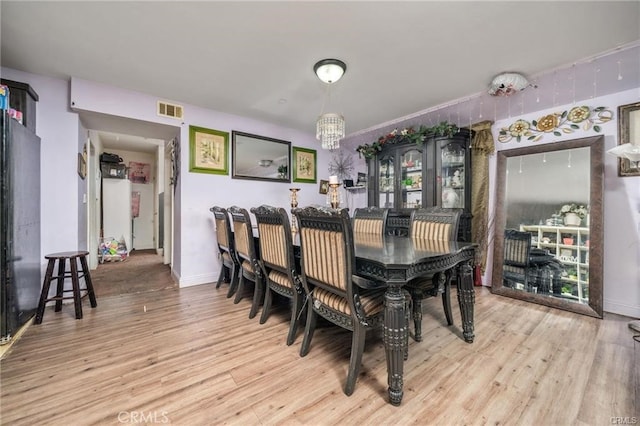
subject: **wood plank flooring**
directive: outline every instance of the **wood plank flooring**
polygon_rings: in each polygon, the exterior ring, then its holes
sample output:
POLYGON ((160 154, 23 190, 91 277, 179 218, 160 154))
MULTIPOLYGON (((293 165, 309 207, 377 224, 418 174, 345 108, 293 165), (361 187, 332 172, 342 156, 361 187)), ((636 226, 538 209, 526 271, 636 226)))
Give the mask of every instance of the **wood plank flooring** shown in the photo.
POLYGON ((73 305, 65 305, 61 313, 47 307, 42 325, 32 325, 1 360, 1 424, 13 425, 166 424, 189 425, 375 425, 384 424, 454 425, 463 424, 546 425, 612 425, 612 417, 640 418, 632 333, 627 326, 628 318, 607 314, 603 321, 489 294, 487 289, 476 288, 476 339, 472 345, 462 341, 459 311, 454 305, 455 326, 446 328, 440 299, 426 299, 422 342, 411 342, 404 378, 405 395, 401 407, 388 405, 384 347, 380 335, 369 334, 356 390, 350 398, 343 394, 350 350, 350 333, 328 324, 317 329, 309 355, 299 358, 302 330, 293 346, 285 346, 289 315, 285 306, 277 307, 265 325, 249 318, 250 294, 236 305, 226 297, 227 287, 204 286, 101 297, 95 310, 85 300, 83 320, 74 320, 73 305))

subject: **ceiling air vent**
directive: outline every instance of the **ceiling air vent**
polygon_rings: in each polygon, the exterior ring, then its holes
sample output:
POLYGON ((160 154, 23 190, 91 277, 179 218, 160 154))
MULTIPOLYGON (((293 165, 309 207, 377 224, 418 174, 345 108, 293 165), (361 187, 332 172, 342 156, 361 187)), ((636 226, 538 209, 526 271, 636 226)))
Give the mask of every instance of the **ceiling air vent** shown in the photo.
POLYGON ((168 102, 158 101, 158 105, 157 114, 161 116, 173 118, 178 119, 183 119, 183 107, 179 105, 167 103, 168 102))

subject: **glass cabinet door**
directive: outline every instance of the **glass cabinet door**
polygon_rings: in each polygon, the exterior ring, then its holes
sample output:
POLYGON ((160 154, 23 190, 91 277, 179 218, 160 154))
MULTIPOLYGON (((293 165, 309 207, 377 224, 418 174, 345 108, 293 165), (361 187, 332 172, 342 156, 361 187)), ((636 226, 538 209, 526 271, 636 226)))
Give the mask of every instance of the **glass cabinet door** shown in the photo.
POLYGON ((422 151, 418 149, 412 148, 402 152, 400 159, 400 191, 402 198, 401 208, 418 208, 422 207, 423 199, 423 189, 422 175, 423 177, 422 151))
POLYGON ((381 157, 378 161, 378 186, 379 184, 378 193, 379 198, 378 203, 378 207, 385 208, 394 208, 394 202, 395 178, 394 161, 394 157, 390 155, 381 157))
POLYGON ((438 179, 440 183, 440 192, 439 196, 442 208, 467 208, 467 202, 465 195, 465 176, 468 172, 465 167, 466 163, 466 151, 464 146, 458 143, 449 143, 441 146, 441 151, 440 166, 438 172, 438 179))

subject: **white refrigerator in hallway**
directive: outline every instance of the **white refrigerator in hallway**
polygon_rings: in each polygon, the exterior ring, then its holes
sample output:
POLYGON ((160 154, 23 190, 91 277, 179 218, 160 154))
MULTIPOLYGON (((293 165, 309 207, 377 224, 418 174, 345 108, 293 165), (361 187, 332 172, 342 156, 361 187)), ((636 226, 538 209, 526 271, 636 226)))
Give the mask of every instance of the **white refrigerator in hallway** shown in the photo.
POLYGON ((130 252, 132 247, 132 226, 131 203, 131 197, 132 187, 129 179, 102 178, 102 209, 103 237, 107 238, 112 237, 119 241, 122 238, 124 238, 128 252, 130 252))

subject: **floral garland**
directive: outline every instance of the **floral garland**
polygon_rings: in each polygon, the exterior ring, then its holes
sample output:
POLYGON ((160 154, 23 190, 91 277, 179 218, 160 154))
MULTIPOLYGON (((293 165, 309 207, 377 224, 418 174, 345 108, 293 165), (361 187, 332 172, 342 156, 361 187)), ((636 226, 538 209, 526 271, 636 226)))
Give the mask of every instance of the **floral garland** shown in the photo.
POLYGON ((457 125, 444 121, 432 127, 422 126, 417 130, 412 127, 406 128, 400 131, 397 128, 385 135, 380 137, 377 141, 370 144, 365 144, 358 146, 356 150, 361 158, 369 159, 373 157, 382 150, 384 145, 391 144, 396 144, 406 142, 414 143, 419 145, 423 143, 427 135, 444 136, 451 137, 460 130, 457 125))
POLYGON ((600 132, 602 128, 598 125, 611 121, 613 117, 613 112, 605 107, 599 107, 592 109, 587 106, 576 106, 567 111, 552 113, 530 122, 522 119, 516 121, 508 127, 500 129, 498 137, 498 141, 502 143, 510 142, 514 137, 518 143, 524 138, 530 141, 537 142, 546 134, 551 133, 555 136, 560 136, 571 133, 581 128, 585 131, 592 130, 596 132, 600 132))

